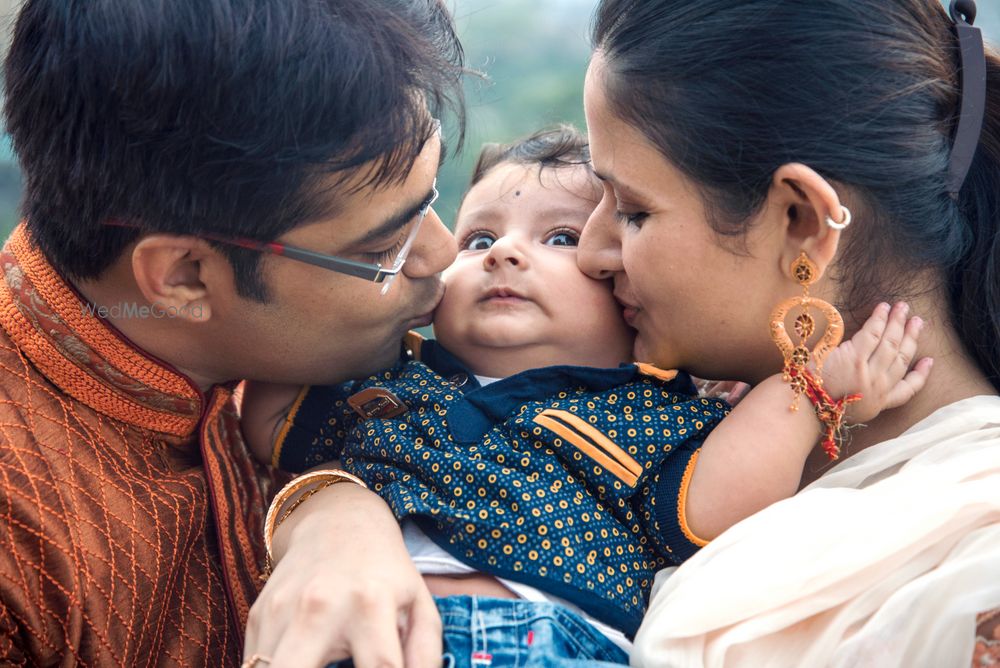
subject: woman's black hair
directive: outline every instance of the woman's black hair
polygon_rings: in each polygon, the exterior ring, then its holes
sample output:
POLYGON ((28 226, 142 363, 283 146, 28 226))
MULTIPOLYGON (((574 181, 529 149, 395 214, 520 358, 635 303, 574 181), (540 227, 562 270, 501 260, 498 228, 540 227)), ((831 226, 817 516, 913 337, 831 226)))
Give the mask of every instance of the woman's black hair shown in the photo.
POLYGON ((844 188, 856 222, 845 236, 836 271, 846 290, 842 308, 849 314, 863 313, 875 300, 913 296, 915 273, 933 269, 946 282, 951 317, 967 349, 1000 392, 1000 58, 987 51, 987 108, 980 144, 957 201, 947 194, 949 159, 960 103, 958 44, 951 19, 935 0, 601 0, 595 19, 592 41, 606 63, 605 91, 615 113, 642 133, 701 189, 713 227, 720 233, 739 236, 764 202, 774 173, 782 164, 801 161, 844 188))
MULTIPOLYGON (((19 14, 5 68, 6 122, 26 180, 23 210, 31 237, 59 271, 71 278, 97 278, 136 236, 137 231, 103 226, 110 219, 125 220, 146 230, 180 234, 216 233, 270 241, 298 225, 335 213, 342 183, 359 165, 374 164, 365 187, 403 180, 435 126, 431 116, 452 108, 464 128, 461 87, 462 51, 442 0, 26 0, 19 14)), ((256 253, 219 245, 232 260, 241 294, 265 300, 256 253)))

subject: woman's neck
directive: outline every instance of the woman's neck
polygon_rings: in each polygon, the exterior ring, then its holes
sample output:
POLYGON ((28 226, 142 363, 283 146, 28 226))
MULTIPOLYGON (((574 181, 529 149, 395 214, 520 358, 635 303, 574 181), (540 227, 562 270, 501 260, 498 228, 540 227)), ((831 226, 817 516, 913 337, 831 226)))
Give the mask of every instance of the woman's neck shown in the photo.
MULTIPOLYGON (((848 457, 876 444, 895 438, 942 407, 967 398, 980 395, 994 395, 998 392, 964 349, 954 330, 942 320, 934 319, 925 330, 915 360, 925 357, 933 357, 934 363, 927 384, 914 398, 900 407, 885 411, 865 426, 848 430, 849 438, 843 449, 841 457, 848 457)), ((816 480, 834 465, 820 448, 815 448, 806 462, 800 488, 816 480)))

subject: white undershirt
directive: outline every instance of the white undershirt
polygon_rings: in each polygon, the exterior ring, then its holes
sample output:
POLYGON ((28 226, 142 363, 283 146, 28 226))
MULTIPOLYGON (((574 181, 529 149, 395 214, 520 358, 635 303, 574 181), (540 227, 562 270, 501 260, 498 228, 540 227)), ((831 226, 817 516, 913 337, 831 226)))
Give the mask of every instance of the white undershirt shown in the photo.
MULTIPOLYGON (((477 572, 474 568, 460 561, 433 542, 411 519, 406 519, 401 526, 404 540, 413 563, 421 574, 449 575, 464 575, 477 572)), ((498 581, 521 599, 538 602, 551 602, 567 608, 578 614, 605 636, 627 653, 631 652, 632 644, 622 632, 597 620, 574 604, 561 598, 546 593, 529 585, 497 577, 498 581)))
MULTIPOLYGON (((435 543, 419 528, 413 520, 407 519, 402 522, 401 528, 405 544, 415 566, 420 574, 455 575, 463 575, 477 572, 474 568, 460 561, 435 543)), ((495 578, 502 584, 521 599, 538 602, 551 602, 567 608, 578 614, 620 648, 627 653, 632 653, 632 644, 622 632, 597 620, 572 603, 558 597, 550 595, 529 585, 500 578, 495 578)), ((500 379, 476 375, 481 386, 485 386, 500 379)))

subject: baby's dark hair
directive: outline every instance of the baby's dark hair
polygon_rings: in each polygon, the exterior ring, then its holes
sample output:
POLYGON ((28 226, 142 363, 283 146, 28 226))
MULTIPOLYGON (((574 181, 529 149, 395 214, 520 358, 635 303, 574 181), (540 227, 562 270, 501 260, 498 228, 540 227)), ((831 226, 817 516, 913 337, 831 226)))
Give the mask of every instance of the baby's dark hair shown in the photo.
POLYGON ((525 138, 507 144, 489 143, 483 145, 472 175, 469 188, 477 184, 491 169, 505 162, 526 165, 538 164, 542 168, 557 168, 582 165, 590 169, 590 157, 589 144, 585 135, 570 124, 561 124, 554 127, 542 129, 525 138))

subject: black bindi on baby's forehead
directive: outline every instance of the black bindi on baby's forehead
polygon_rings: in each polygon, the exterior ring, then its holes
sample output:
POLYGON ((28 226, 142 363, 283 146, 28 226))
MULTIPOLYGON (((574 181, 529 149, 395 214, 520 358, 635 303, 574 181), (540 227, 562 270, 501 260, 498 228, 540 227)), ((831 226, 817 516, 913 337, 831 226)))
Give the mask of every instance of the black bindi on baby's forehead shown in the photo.
POLYGON ((522 191, 518 190, 516 191, 515 192, 515 197, 517 197, 521 196, 521 192, 522 191))

